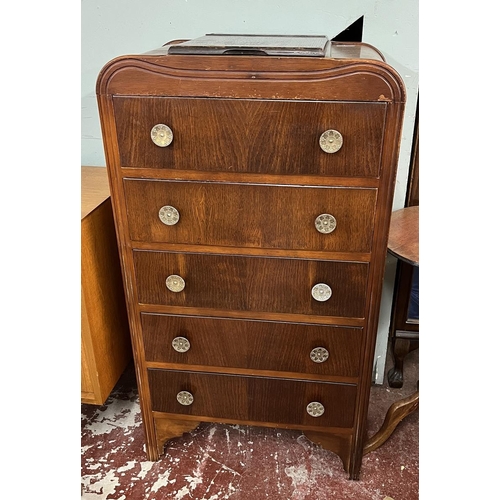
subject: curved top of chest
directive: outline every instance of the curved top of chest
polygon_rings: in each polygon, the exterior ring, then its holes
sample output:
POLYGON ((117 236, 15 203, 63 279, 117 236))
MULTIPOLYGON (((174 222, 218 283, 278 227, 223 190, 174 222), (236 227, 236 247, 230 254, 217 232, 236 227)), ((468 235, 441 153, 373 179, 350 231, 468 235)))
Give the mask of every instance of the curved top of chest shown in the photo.
POLYGON ((380 58, 377 51, 373 48, 374 59, 351 57, 352 50, 343 55, 340 46, 328 57, 231 56, 168 54, 168 46, 144 54, 121 56, 108 62, 99 74, 96 87, 97 95, 171 96, 190 97, 265 99, 285 99, 404 103, 406 98, 404 84, 398 73, 380 58))

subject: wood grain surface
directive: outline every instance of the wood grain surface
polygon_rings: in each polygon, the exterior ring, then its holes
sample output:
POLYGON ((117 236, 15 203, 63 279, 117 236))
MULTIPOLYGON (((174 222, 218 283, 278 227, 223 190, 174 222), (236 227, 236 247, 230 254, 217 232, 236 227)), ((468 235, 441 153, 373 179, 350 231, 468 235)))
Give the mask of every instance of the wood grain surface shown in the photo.
POLYGON ((110 192, 109 188, 107 171, 105 167, 99 167, 81 166, 81 219, 84 219, 89 213, 95 209, 102 203, 110 197, 110 192))
POLYGON ((156 181, 124 179, 124 187, 129 220, 130 238, 135 241, 221 246, 370 253, 371 247, 377 189, 359 189, 328 187, 280 186, 252 184, 156 181), (327 235, 317 231, 315 221, 318 216, 325 213, 333 215, 336 220, 336 229, 327 235), (175 207, 181 216, 175 225, 165 225, 159 218, 159 209, 166 205, 175 207))
POLYGON ((359 328, 355 328, 262 321, 235 320, 220 318, 209 318, 142 313, 142 322, 146 361, 181 364, 186 366, 201 365, 210 365, 221 368, 242 368, 256 370, 266 370, 334 376, 357 377, 359 373, 359 361, 363 331, 359 328), (329 356, 327 360, 321 363, 313 362, 310 356, 312 349, 322 347, 328 350, 329 356), (191 346, 187 352, 177 352, 172 346, 173 339, 180 336, 187 338, 191 346))
POLYGON ((377 54, 376 49, 336 45, 336 57, 277 57, 168 55, 165 48, 147 54, 118 57, 106 65, 98 77, 97 92, 127 294, 148 457, 157 458, 169 419, 181 419, 180 434, 191 422, 215 420, 322 430, 310 435, 340 454, 351 479, 360 477, 372 369, 406 89, 400 76, 378 56, 374 59, 360 59, 362 52, 377 54), (194 346, 187 363, 172 358, 160 323, 143 323, 143 313, 163 315, 169 336, 180 330, 193 337, 194 346), (307 366, 307 349, 317 340, 338 348, 338 357, 332 354, 332 374, 307 366), (316 234, 311 224, 318 210, 338 217, 338 229, 330 235, 316 234), (328 154, 319 147, 320 134, 329 129, 339 130, 344 140, 338 153, 328 154), (166 228, 157 224, 158 203, 180 207, 180 223, 166 228), (163 122, 173 130, 173 143, 164 149, 154 145, 149 134, 153 126, 163 122), (325 402, 328 410, 320 421, 303 412, 311 396, 325 402), (327 302, 316 302, 310 290, 317 283, 327 283, 334 292, 327 302), (173 273, 185 278, 186 288, 177 294, 166 289, 165 279, 173 273), (179 408, 175 391, 191 389, 196 392, 194 406, 179 408), (220 354, 235 335, 229 326, 237 324, 239 342, 220 354), (326 324, 334 325, 340 335, 320 335, 326 324), (357 327, 358 339, 345 336, 349 327, 357 327), (168 422, 157 430, 154 423, 156 416, 168 422), (196 319, 178 319, 174 316, 192 316, 196 319), (266 341, 275 354, 266 353, 266 341), (272 329, 273 322, 281 322, 279 329, 272 329), (281 339, 290 334, 285 348, 281 339))
POLYGON ((82 167, 82 207, 81 234, 81 303, 82 312, 81 325, 82 358, 81 362, 82 402, 94 404, 103 404, 132 357, 124 290, 120 267, 117 241, 110 200, 106 169, 100 168, 82 167))
POLYGON ((283 259, 160 252, 134 251, 134 258, 139 302, 143 304, 155 304, 201 308, 211 308, 253 312, 272 312, 314 315, 326 315, 362 318, 365 308, 368 265, 364 263, 330 262, 299 259, 283 259), (332 288, 332 297, 324 302, 318 302, 311 295, 312 287, 319 283, 325 283, 332 288), (180 275, 187 284, 182 292, 172 292, 166 288, 165 279, 171 275, 180 275))
POLYGON ((195 164, 197 170, 281 174, 303 174, 376 177, 379 172, 383 127, 387 103, 339 103, 218 99, 129 98, 113 97, 117 123, 118 144, 122 166, 179 169, 191 169, 195 164), (328 154, 319 147, 321 133, 333 128, 343 135, 343 144, 339 152, 328 154), (169 147, 157 147, 151 139, 151 129, 157 124, 166 124, 172 129, 174 138, 169 147))
POLYGON ((418 266, 419 262, 419 206, 411 206, 396 211, 392 213, 389 233, 388 248, 389 252, 398 258, 414 266, 418 266))
POLYGON ((225 375, 167 370, 148 370, 149 382, 152 388, 152 410, 162 412, 233 419, 244 421, 248 420, 329 427, 352 427, 356 395, 356 386, 352 385, 321 382, 300 381, 274 378, 225 375), (320 402, 325 408, 325 413, 319 417, 311 417, 305 409, 310 402, 320 402), (188 391, 194 396, 194 403, 189 406, 182 405, 176 400, 179 391, 188 391))

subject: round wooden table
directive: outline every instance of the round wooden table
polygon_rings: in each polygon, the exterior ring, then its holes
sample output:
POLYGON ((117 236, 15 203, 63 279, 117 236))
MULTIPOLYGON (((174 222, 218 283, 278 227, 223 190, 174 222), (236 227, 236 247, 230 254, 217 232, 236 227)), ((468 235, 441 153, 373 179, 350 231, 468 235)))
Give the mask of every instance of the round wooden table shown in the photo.
MULTIPOLYGON (((414 266, 419 266, 419 206, 413 206, 401 209, 392 213, 388 241, 388 252, 397 258, 414 266)), ((378 432, 368 439, 364 447, 363 453, 365 454, 378 448, 390 437, 397 426, 403 419, 418 408, 419 400, 419 392, 418 389, 415 393, 392 404, 387 413, 383 423, 378 432)))
POLYGON ((401 209, 392 213, 388 241, 388 251, 397 258, 414 266, 419 266, 419 206, 414 206, 401 209))

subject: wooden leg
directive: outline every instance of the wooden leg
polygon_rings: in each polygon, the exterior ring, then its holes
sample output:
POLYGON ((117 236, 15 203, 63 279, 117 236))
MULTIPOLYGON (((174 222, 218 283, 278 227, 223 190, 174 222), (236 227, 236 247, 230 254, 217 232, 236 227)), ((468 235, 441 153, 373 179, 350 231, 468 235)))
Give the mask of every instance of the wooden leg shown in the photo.
POLYGON ((419 400, 419 390, 413 394, 403 399, 392 404, 388 411, 381 427, 377 433, 367 440, 364 447, 363 454, 366 454, 376 449, 386 442, 400 422, 407 416, 418 408, 419 400))
POLYGON ((199 421, 164 418, 156 418, 155 416, 156 440, 157 445, 156 448, 157 454, 156 458, 150 458, 150 460, 157 460, 163 454, 165 445, 168 440, 176 437, 180 437, 185 433, 189 432, 195 429, 200 423, 199 421))
POLYGON ((392 340, 392 347, 394 362, 394 366, 388 373, 388 385, 393 388, 401 388, 403 385, 403 365, 404 359, 408 353, 418 348, 418 333, 416 338, 401 338, 397 335, 401 332, 396 332, 396 336, 392 340))
POLYGON ((343 436, 337 435, 332 435, 328 433, 324 433, 319 431, 304 431, 304 435, 313 442, 314 442, 320 445, 324 448, 333 452, 339 456, 343 463, 345 471, 349 474, 349 479, 359 479, 359 470, 353 470, 352 451, 352 435, 347 435, 343 436))

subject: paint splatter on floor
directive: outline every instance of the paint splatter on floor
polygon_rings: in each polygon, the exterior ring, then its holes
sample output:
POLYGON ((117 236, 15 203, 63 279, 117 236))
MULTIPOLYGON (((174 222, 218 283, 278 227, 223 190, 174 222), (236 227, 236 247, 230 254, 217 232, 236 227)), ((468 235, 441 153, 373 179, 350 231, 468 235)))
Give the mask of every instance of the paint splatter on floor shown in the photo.
MULTIPOLYGON (((388 497, 395 500, 417 500, 419 471, 418 454, 418 410, 406 418, 383 446, 363 458, 360 481, 349 481, 339 457, 311 442, 301 432, 257 427, 203 423, 193 431, 170 441, 163 456, 156 462, 147 461, 136 383, 132 365, 126 371, 105 405, 98 407, 82 404, 82 499, 87 500, 232 500, 383 500, 388 497)), ((368 433, 373 434, 382 422, 386 411, 392 402, 411 393, 415 387, 418 374, 418 350, 405 359, 405 387, 400 390, 389 389, 385 386, 373 386, 372 391, 368 433)))

